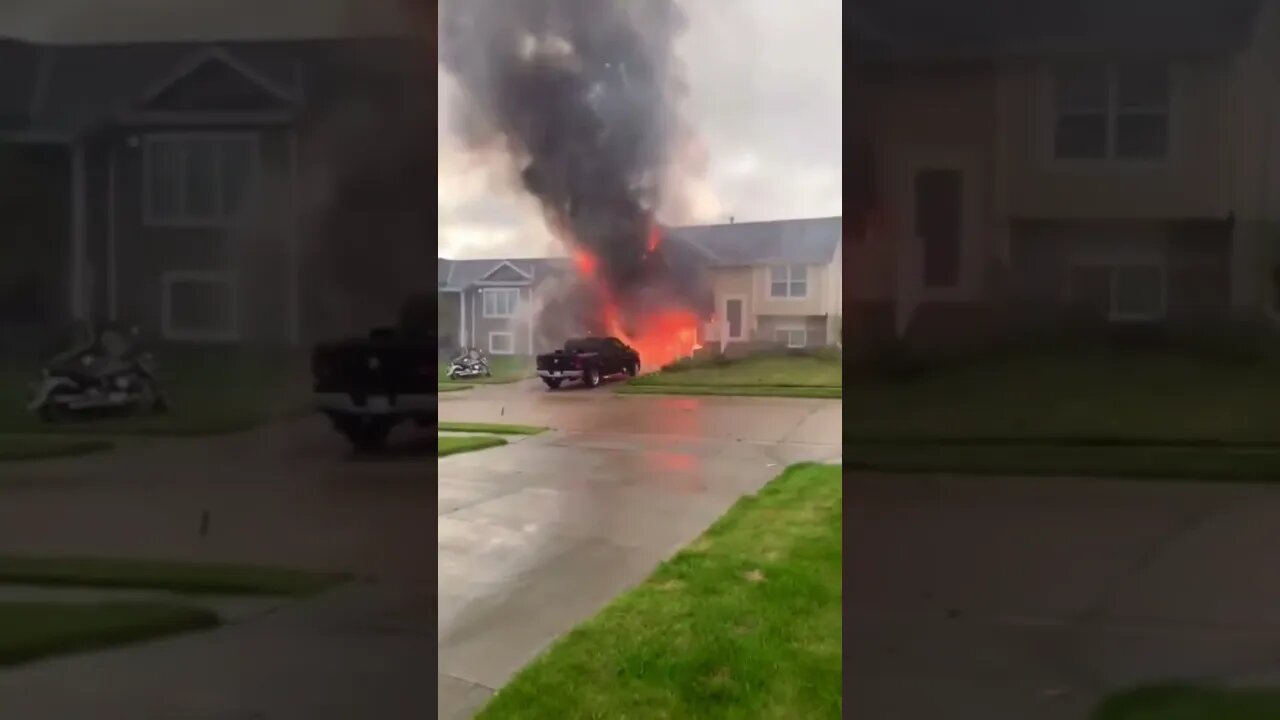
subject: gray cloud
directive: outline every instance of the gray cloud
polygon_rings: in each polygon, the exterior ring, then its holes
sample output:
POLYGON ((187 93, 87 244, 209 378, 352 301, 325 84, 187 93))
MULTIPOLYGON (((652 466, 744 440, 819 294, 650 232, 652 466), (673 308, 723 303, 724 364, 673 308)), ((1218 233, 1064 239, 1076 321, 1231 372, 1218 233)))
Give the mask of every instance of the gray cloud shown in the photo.
MULTIPOLYGON (((791 0, 785 4, 770 0, 684 0, 690 23, 678 46, 689 84, 689 97, 685 112, 707 152, 706 173, 700 184, 706 196, 693 204, 701 210, 701 222, 718 222, 732 214, 740 221, 841 214, 842 152, 841 6, 839 0, 791 0)), ((491 176, 494 184, 476 190, 477 195, 440 203, 441 253, 453 257, 527 255, 546 247, 547 238, 541 231, 542 216, 533 208, 512 212, 519 191, 496 170, 491 176), (486 217, 496 224, 514 223, 525 230, 509 234, 509 244, 496 241, 493 234, 472 237, 469 224, 486 217)), ((450 183, 453 171, 468 160, 461 155, 441 160, 440 183, 450 183)), ((449 137, 441 136, 442 148, 458 147, 449 137)))

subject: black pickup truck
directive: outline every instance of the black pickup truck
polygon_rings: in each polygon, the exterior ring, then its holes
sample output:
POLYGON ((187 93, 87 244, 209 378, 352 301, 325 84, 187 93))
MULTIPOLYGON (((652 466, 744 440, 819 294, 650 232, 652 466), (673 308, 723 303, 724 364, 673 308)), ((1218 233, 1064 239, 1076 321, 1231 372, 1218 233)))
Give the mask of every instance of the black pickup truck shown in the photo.
POLYGON ((536 359, 537 374, 549 388, 558 389, 565 380, 580 380, 588 388, 595 388, 605 376, 623 374, 634 376, 640 372, 640 356, 635 350, 615 337, 588 337, 568 340, 562 349, 539 355, 536 359))
POLYGON ((356 449, 366 451, 381 448, 393 426, 410 420, 421 426, 435 425, 437 418, 437 350, 434 323, 434 298, 424 296, 411 299, 403 308, 399 326, 374 329, 367 337, 318 344, 312 351, 312 367, 316 405, 331 421, 335 429, 344 434, 356 449))

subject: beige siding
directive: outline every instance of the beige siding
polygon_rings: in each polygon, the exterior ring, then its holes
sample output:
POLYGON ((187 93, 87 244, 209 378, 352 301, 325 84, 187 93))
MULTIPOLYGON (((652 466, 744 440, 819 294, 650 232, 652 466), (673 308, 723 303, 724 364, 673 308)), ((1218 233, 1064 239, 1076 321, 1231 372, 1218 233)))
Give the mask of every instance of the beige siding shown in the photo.
POLYGON ((829 282, 827 266, 809 266, 807 274, 807 297, 797 299, 778 299, 770 297, 770 268, 766 266, 758 266, 753 269, 753 312, 758 315, 821 315, 827 313, 827 298, 826 294, 829 282))
POLYGON ((1171 68, 1170 154, 1162 163, 1129 163, 1105 161, 1065 162, 1052 160, 1052 131, 1055 113, 1052 96, 1052 72, 1048 65, 1028 65, 1005 68, 998 81, 1003 169, 1002 184, 1008 196, 995 202, 1010 216, 1027 218, 1164 219, 1225 216, 1230 208, 1231 137, 1229 124, 1231 60, 1178 61, 1171 68))

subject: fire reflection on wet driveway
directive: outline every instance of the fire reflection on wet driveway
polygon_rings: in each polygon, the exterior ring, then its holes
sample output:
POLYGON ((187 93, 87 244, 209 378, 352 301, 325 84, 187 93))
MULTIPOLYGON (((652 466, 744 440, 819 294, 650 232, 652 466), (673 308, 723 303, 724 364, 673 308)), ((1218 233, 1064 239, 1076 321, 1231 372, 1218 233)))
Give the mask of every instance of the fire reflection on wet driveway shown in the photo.
POLYGON ((789 463, 839 456, 840 402, 768 398, 622 397, 606 392, 546 392, 532 382, 506 387, 487 387, 440 399, 442 420, 535 424, 553 427, 554 431, 504 448, 446 458, 439 463, 439 643, 441 717, 461 717, 559 635, 591 615, 620 592, 642 580, 661 561, 698 536, 740 496, 757 490, 789 463))

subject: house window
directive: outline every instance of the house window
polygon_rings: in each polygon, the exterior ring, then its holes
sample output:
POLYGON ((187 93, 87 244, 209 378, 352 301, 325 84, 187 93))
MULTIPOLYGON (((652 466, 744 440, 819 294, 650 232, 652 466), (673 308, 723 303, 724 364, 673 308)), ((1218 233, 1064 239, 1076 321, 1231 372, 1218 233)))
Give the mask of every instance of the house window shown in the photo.
POLYGON ((512 332, 496 332, 489 332, 489 353, 496 355, 510 355, 514 353, 514 341, 512 332))
POLYGON ((807 266, 801 265, 786 265, 784 266, 771 266, 770 271, 770 297, 775 298, 807 298, 807 266))
POLYGON ((202 272, 166 272, 162 279, 162 320, 164 337, 171 340, 201 342, 231 342, 239 339, 238 284, 236 276, 232 273, 202 272))
POLYGON ((1095 310, 1111 321, 1152 321, 1162 319, 1165 313, 1166 281, 1163 266, 1151 264, 1135 265, 1078 265, 1071 268, 1070 287, 1071 300, 1095 310))
POLYGON ((1169 152, 1170 122, 1170 79, 1167 63, 1140 63, 1080 65, 1058 69, 1055 75, 1054 158, 1068 160, 1096 159, 1163 160, 1169 152))
POLYGON ((519 288, 502 288, 500 289, 487 289, 483 291, 483 316, 487 318, 508 318, 515 315, 519 302, 519 288))
POLYGON ((223 226, 234 219, 241 208, 248 187, 258 171, 258 144, 255 136, 242 134, 220 135, 169 135, 148 137, 144 145, 144 217, 148 225, 223 226))
POLYGON ((783 344, 789 348, 802 348, 806 346, 807 342, 806 330, 803 328, 779 328, 775 330, 775 340, 783 344))

